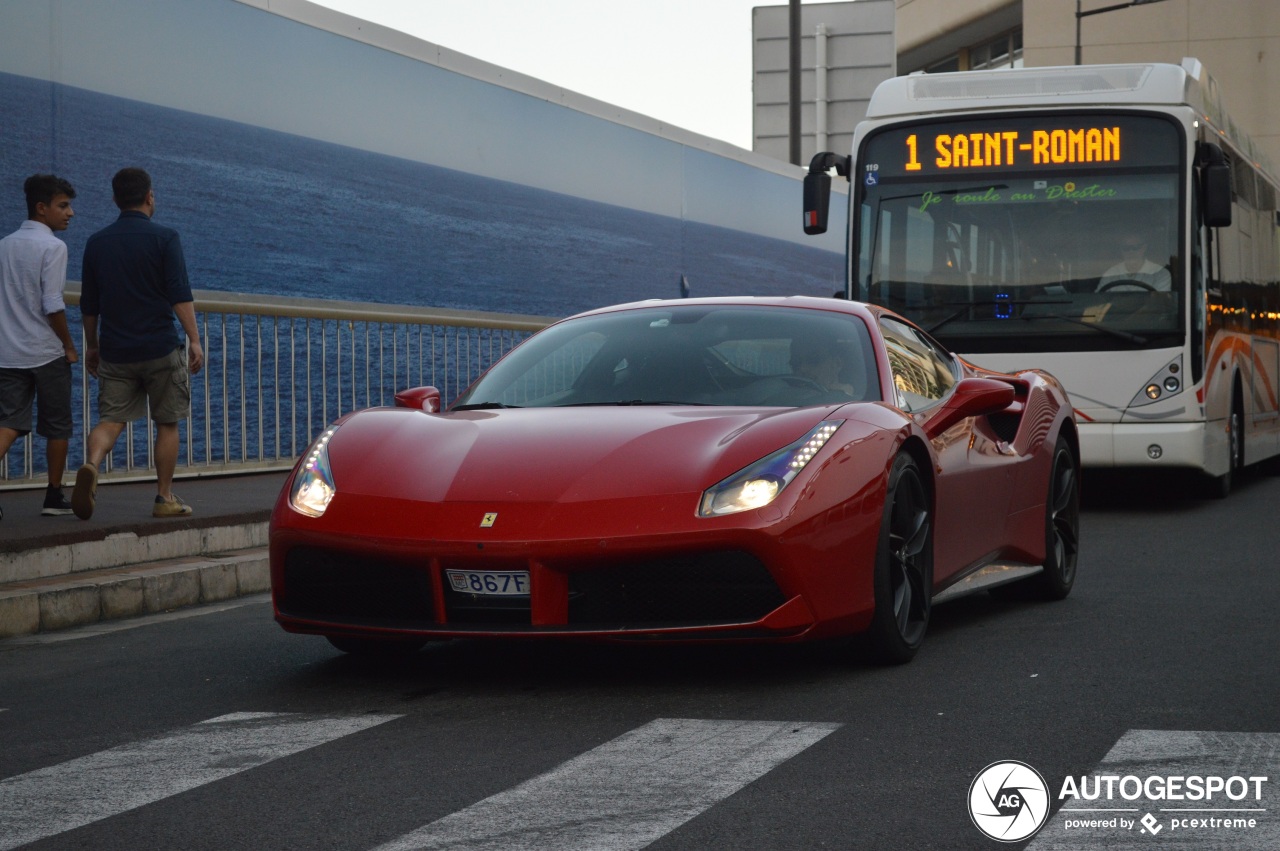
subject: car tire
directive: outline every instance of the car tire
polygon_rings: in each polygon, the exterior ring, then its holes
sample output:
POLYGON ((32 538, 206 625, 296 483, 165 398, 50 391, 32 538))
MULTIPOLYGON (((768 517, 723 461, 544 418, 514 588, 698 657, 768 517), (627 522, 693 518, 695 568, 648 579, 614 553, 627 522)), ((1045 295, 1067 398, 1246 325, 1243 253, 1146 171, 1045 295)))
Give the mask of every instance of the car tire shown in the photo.
POLYGON ((933 566, 933 512, 928 490, 918 466, 908 453, 897 455, 890 471, 873 577, 875 612, 867 637, 872 658, 880 664, 903 664, 913 659, 922 643, 927 627, 931 609, 933 566))
POLYGON ((1080 486, 1079 463, 1066 440, 1059 436, 1055 446, 1050 474, 1049 490, 1046 506, 1046 551, 1043 571, 1031 579, 1042 597, 1049 600, 1062 600, 1068 596, 1074 584, 1078 559, 1080 486))
POLYGON ((1078 460, 1066 441, 1060 437, 1056 443, 1051 464, 1045 511, 1045 527, 1046 549, 1042 571, 1030 577, 988 589, 989 596, 1002 601, 1061 600, 1068 596, 1074 584, 1078 558, 1079 527, 1080 473, 1078 460))
POLYGON ((375 639, 331 635, 325 637, 333 647, 345 653, 366 658, 397 658, 411 655, 421 649, 428 642, 418 639, 375 639))

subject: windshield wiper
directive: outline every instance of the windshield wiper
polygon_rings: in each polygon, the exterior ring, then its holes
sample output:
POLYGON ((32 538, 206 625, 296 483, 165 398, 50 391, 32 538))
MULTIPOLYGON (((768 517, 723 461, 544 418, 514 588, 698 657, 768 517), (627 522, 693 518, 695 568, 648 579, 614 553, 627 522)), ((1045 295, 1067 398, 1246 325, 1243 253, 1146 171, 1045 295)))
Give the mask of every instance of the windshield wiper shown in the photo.
POLYGON ((1125 331, 1094 323, 1087 322, 1082 319, 1055 314, 1044 313, 1046 314, 1024 314, 1015 318, 1023 320, 1052 319, 1072 323, 1086 327, 1100 333, 1111 335, 1123 340, 1139 345, 1144 345, 1148 342, 1147 338, 1125 331))
POLYGON ((955 320, 965 313, 969 308, 988 306, 1047 305, 1072 304, 1070 300, 1064 300, 1049 301, 1036 299, 1026 300, 1006 300, 1002 299, 961 302, 948 302, 943 306, 957 306, 961 308, 940 320, 925 328, 927 332, 931 333, 955 320))
POLYGON ((600 401, 573 403, 554 407, 578 407, 601 406, 705 406, 712 403, 663 400, 652 400, 637 399, 633 400, 600 401))
POLYGON ((450 410, 457 411, 483 410, 492 409, 513 409, 523 407, 516 405, 510 405, 498 402, 484 402, 480 403, 457 405, 450 410))

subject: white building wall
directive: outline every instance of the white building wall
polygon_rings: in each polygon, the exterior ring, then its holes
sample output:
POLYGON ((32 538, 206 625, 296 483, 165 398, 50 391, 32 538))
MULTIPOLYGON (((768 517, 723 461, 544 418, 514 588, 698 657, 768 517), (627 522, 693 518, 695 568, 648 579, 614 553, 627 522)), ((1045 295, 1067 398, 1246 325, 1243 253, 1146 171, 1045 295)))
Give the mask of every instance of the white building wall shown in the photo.
MULTIPOLYGON (((894 0, 857 0, 851 2, 802 4, 801 8, 801 164, 806 164, 817 150, 847 152, 851 149, 853 129, 865 116, 867 103, 877 84, 896 73, 894 42, 894 0), (826 42, 826 141, 817 145, 819 71, 816 66, 819 38, 826 42), (825 37, 818 33, 819 26, 825 28, 825 37)), ((754 75, 753 150, 787 162, 790 156, 789 47, 789 7, 772 6, 753 9, 753 57, 754 75)))

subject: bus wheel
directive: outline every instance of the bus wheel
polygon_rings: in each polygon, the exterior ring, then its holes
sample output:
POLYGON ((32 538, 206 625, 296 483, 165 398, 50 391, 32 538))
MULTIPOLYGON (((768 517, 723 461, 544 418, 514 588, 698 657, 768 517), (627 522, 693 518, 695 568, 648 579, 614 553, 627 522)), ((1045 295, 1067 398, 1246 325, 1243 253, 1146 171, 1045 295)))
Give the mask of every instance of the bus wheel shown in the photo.
POLYGON ((1231 410, 1227 423, 1229 451, 1228 471, 1220 476, 1209 479, 1206 486, 1206 494, 1209 498, 1220 499, 1227 497, 1232 489, 1234 478, 1243 465, 1243 421, 1242 408, 1238 395, 1233 395, 1231 410))

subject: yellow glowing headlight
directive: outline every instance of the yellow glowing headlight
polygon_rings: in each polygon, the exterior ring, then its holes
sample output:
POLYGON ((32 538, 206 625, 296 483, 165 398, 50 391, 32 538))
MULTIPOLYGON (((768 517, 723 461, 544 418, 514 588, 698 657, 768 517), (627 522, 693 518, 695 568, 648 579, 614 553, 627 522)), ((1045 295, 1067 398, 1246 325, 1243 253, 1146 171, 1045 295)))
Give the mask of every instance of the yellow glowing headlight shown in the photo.
POLYGON ((769 455, 705 491, 700 504, 698 514, 703 517, 720 516, 759 508, 769 504, 813 459, 841 425, 843 420, 823 421, 800 440, 769 455))
POLYGON ((307 516, 316 517, 322 516, 336 492, 336 488, 330 468, 327 447, 338 426, 330 426, 315 442, 305 455, 294 482, 289 501, 293 509, 307 516))

